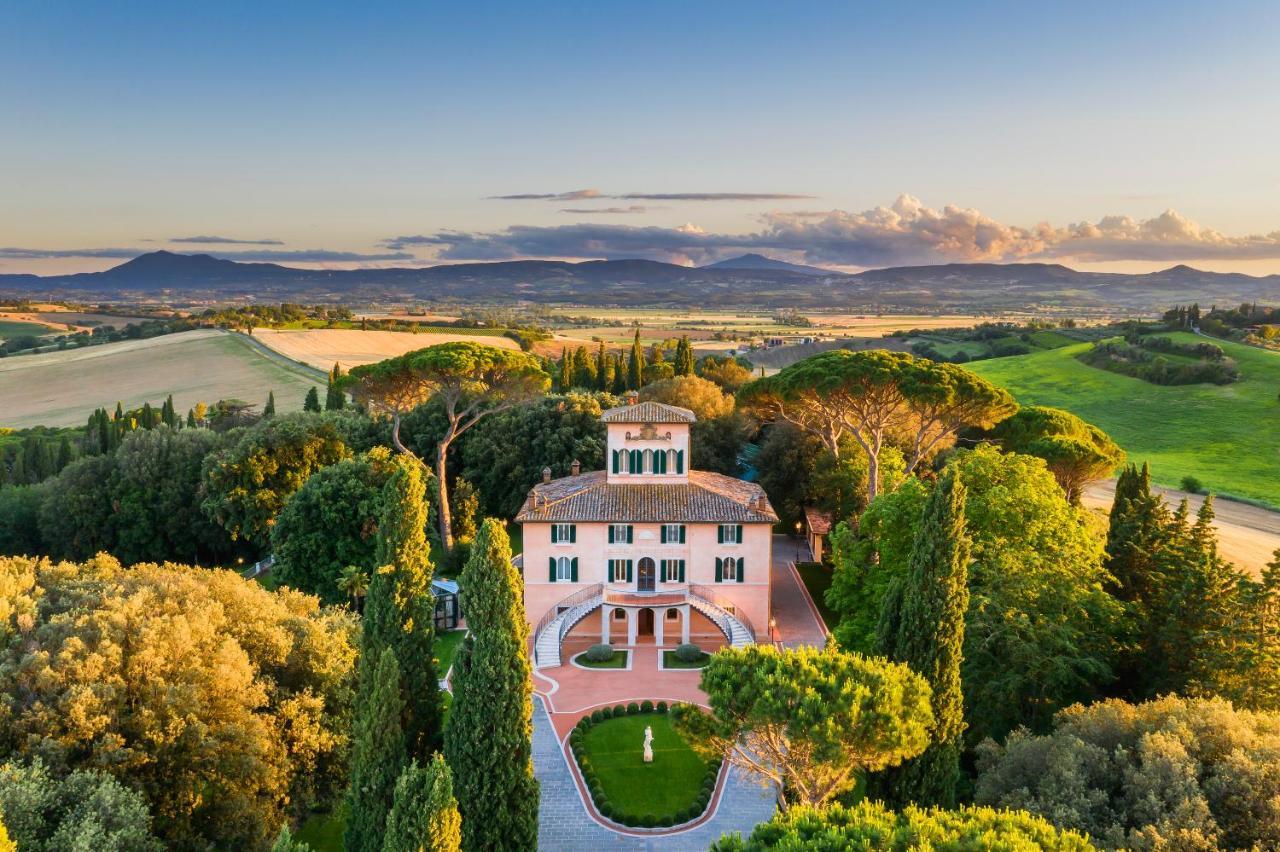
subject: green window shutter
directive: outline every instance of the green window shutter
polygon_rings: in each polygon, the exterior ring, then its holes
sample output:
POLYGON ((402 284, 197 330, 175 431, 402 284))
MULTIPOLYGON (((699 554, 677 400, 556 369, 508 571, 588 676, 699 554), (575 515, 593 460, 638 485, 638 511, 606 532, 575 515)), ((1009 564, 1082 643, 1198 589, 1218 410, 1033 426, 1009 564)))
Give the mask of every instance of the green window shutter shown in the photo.
POLYGON ((736 534, 736 542, 740 544, 743 542, 743 525, 737 525, 735 530, 736 534))
POLYGON ((569 543, 576 543, 576 525, 570 525, 569 530, 569 543))
POLYGON ((660 565, 659 580, 664 583, 668 581, 667 575, 668 569, 668 560, 660 560, 660 565))
POLYGON ((627 525, 626 543, 630 544, 633 543, 633 525, 627 525))
POLYGON ((551 543, 555 544, 558 543, 558 524, 552 524, 551 529, 551 543))
POLYGON ((716 556, 715 565, 715 582, 722 582, 723 578, 723 562, 722 558, 716 556))
POLYGON ((557 573, 556 568, 556 561, 555 557, 551 557, 549 561, 550 561, 550 572, 549 576, 550 582, 556 582, 557 577, 556 576, 557 573))
POLYGON ((684 450, 678 450, 676 458, 676 474, 684 474, 684 450))
POLYGON ((608 578, 609 582, 616 582, 616 560, 612 560, 608 560, 608 578))
POLYGON ((686 534, 685 525, 679 525, 679 543, 683 544, 686 543, 686 534))
POLYGON ((682 560, 678 560, 678 581, 682 583, 685 582, 685 560, 681 559, 682 560))
POLYGON ((620 468, 619 451, 615 449, 612 453, 612 473, 617 474, 620 472, 620 468))
POLYGON ((660 527, 660 543, 665 544, 667 543, 667 526, 663 523, 660 527))
POLYGON ((608 527, 608 543, 612 544, 615 543, 615 532, 614 527, 611 523, 608 527))
POLYGON ((571 580, 576 583, 578 580, 578 557, 573 557, 571 561, 571 580))
POLYGON ((658 451, 655 455, 655 461, 656 473, 663 474, 667 472, 667 462, 666 451, 658 451))
POLYGON ((633 581, 633 560, 628 559, 626 562, 626 581, 629 583, 633 581))
POLYGON ((744 580, 744 562, 742 558, 738 558, 737 563, 737 574, 736 579, 738 583, 742 583, 744 580))
POLYGON ((724 541, 724 525, 717 525, 717 542, 723 545, 724 541))

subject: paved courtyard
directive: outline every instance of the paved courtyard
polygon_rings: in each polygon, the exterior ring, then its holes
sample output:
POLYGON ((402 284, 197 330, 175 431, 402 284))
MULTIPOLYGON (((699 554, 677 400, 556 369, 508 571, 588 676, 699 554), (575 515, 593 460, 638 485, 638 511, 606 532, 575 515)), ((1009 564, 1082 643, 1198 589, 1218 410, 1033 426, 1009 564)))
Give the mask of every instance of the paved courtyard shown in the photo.
MULTIPOLYGON (((605 826, 591 814, 562 742, 579 718, 596 707, 646 699, 703 703, 706 697, 698 687, 699 672, 658 670, 658 648, 651 643, 632 646, 629 670, 587 670, 569 664, 572 653, 562 654, 563 665, 535 671, 534 682, 539 699, 534 710, 533 763, 541 785, 539 848, 567 852, 605 850, 703 850, 724 833, 737 831, 745 835, 774 813, 773 793, 731 766, 711 806, 711 816, 702 823, 679 833, 646 835, 642 832, 624 832, 605 826)), ((808 557, 804 544, 786 536, 774 536, 770 586, 775 627, 774 641, 785 647, 822 646, 826 632, 791 562, 808 557)), ((767 642, 769 638, 761 634, 757 640, 767 642)))

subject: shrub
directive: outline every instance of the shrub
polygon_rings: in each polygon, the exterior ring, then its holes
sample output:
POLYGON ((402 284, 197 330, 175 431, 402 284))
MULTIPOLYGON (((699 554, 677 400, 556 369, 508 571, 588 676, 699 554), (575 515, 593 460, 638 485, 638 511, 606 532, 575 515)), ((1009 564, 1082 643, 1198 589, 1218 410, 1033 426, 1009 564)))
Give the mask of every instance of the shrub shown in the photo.
POLYGON ((614 650, 611 645, 605 644, 598 644, 592 646, 585 652, 584 657, 591 662, 601 663, 608 662, 613 659, 614 654, 614 650))
POLYGON ((663 701, 659 701, 656 706, 656 712, 660 714, 664 714, 668 712, 668 707, 667 702, 663 701))
POLYGON ((645 699, 640 705, 640 712, 645 713, 652 713, 654 708, 653 701, 645 699))
POLYGON ((619 704, 614 706, 613 711, 613 715, 619 717, 625 715, 627 711, 625 705, 619 704))
POLYGON ((640 711, 640 706, 637 702, 632 702, 627 705, 626 710, 627 715, 637 715, 640 711))
POLYGON ((1198 494, 1203 493, 1204 489, 1203 483, 1196 477, 1187 475, 1183 477, 1181 481, 1181 488, 1185 491, 1194 494, 1198 494))
POLYGON ((692 663, 697 662, 704 657, 704 653, 698 645, 691 643, 680 644, 675 650, 674 653, 677 659, 686 663, 692 663))
POLYGON ((643 815, 641 825, 644 827, 655 827, 658 823, 658 818, 655 814, 650 813, 643 815))
POLYGON ((593 711, 590 718, 593 723, 597 723, 606 718, 605 714, 605 710, 602 708, 593 711))
POLYGON ((662 827, 671 827, 676 823, 676 819, 674 815, 668 814, 659 820, 659 825, 662 827))

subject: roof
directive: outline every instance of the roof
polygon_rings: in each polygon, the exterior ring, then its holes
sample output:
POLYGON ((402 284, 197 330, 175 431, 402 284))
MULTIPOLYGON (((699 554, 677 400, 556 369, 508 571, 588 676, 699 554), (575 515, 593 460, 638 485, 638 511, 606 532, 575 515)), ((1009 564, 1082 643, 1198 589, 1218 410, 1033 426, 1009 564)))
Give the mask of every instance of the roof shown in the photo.
POLYGON ((697 418, 691 410, 658 402, 646 401, 634 404, 607 409, 601 414, 601 421, 608 423, 694 423, 697 418))
POLYGON ((829 533, 833 522, 832 515, 828 512, 823 511, 810 506, 803 509, 807 528, 813 533, 819 535, 825 535, 829 533))
POLYGON ((760 486, 720 474, 704 471, 690 471, 687 482, 628 484, 608 482, 604 471, 596 471, 536 484, 514 519, 518 522, 567 522, 776 523, 778 519, 760 486))
POLYGON ((451 594, 457 594, 459 590, 458 583, 452 580, 441 578, 433 578, 432 582, 432 586, 435 591, 451 594))

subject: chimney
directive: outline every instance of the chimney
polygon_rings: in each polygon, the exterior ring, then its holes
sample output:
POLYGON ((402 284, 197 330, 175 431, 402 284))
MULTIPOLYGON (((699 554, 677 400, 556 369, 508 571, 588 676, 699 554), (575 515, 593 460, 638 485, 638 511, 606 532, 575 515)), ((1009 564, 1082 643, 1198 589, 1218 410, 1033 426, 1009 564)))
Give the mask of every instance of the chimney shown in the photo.
POLYGON ((542 479, 543 483, 549 483, 551 480, 551 469, 548 467, 544 467, 542 471, 542 479))
POLYGON ((638 393, 633 390, 627 392, 626 399, 628 405, 632 406, 638 404, 638 393))
POLYGON ((581 469, 581 465, 579 460, 576 459, 571 462, 571 476, 579 476, 581 469))

